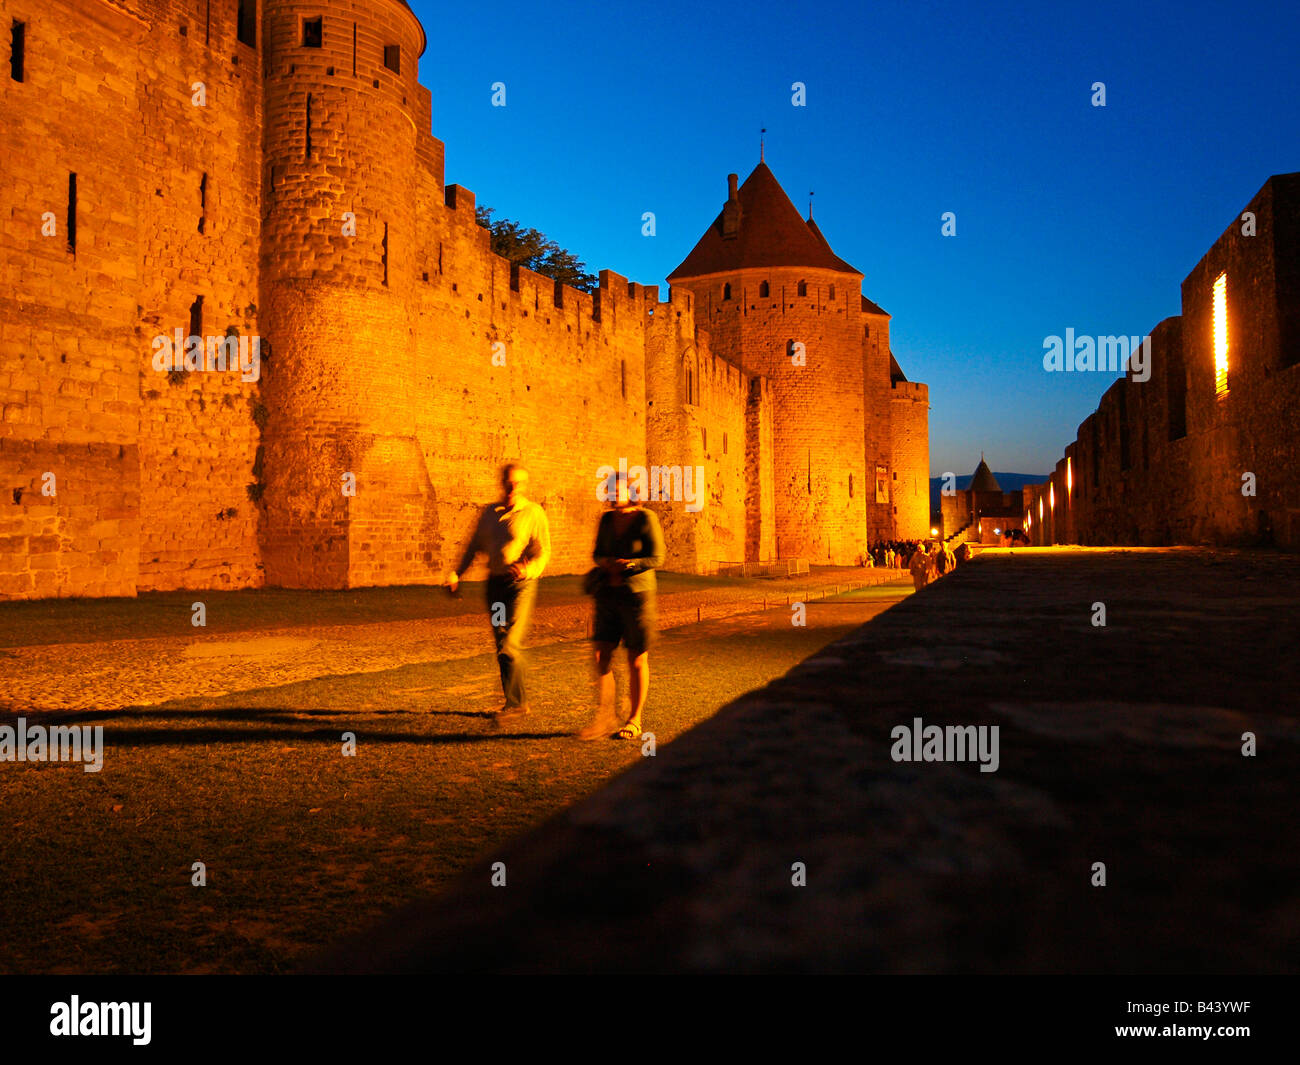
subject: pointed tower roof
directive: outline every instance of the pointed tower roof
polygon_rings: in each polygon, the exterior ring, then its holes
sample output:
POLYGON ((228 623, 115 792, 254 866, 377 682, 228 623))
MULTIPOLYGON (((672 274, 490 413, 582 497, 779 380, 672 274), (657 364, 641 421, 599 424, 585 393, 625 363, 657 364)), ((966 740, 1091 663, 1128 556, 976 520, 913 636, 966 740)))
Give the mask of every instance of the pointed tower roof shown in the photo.
POLYGON ((829 243, 822 232, 810 214, 806 224, 815 237, 826 251, 831 251, 829 243))
POLYGON ((891 384, 896 384, 900 382, 905 382, 908 380, 905 375, 891 350, 890 353, 890 374, 891 384))
POLYGON ((860 271, 835 255, 815 223, 805 222, 765 162, 760 162, 739 189, 735 188, 734 175, 730 176, 728 200, 723 209, 684 261, 668 277, 668 281, 758 267, 801 267, 820 268, 861 275, 860 271))
POLYGON ((973 474, 970 486, 970 491, 983 492, 1001 492, 1000 486, 982 455, 981 459, 973 474))

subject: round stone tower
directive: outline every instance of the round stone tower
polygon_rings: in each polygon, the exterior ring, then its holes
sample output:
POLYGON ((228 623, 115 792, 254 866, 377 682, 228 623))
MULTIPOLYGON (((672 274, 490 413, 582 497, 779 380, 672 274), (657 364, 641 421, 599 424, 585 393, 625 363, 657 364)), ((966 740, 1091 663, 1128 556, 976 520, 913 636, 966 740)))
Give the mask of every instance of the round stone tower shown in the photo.
POLYGON ((728 199, 715 222, 668 280, 694 294, 696 321, 709 332, 712 351, 739 365, 745 374, 770 378, 773 401, 776 553, 781 558, 803 557, 813 564, 853 565, 866 545, 869 529, 876 530, 875 469, 868 469, 867 455, 872 429, 882 434, 887 454, 890 417, 887 374, 869 388, 870 367, 864 353, 860 290, 863 274, 835 255, 812 220, 804 221, 764 162, 741 185, 729 174, 728 199))
POLYGON ((421 24, 402 0, 263 0, 263 220, 260 270, 263 339, 270 349, 263 366, 262 399, 266 409, 261 466, 265 520, 262 538, 267 583, 274 586, 331 587, 416 581, 430 577, 420 530, 429 487, 415 436, 411 397, 416 220, 417 61, 426 44, 421 24))

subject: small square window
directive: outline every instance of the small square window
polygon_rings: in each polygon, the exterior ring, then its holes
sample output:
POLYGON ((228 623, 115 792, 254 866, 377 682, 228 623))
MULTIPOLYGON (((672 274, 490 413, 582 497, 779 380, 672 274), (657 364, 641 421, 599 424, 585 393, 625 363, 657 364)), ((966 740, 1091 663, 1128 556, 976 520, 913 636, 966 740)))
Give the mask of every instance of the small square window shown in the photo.
POLYGON ((384 66, 388 69, 395 73, 400 73, 400 45, 386 45, 384 49, 384 66))
POLYGON ((321 48, 323 41, 323 17, 318 17, 309 19, 304 19, 302 25, 302 42, 304 47, 321 48))

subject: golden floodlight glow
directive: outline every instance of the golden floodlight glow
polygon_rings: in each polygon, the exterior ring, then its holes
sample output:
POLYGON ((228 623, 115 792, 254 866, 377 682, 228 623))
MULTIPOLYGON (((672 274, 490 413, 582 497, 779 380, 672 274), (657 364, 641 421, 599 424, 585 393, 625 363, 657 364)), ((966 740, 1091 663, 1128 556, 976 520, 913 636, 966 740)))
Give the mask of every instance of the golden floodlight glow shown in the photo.
POLYGON ((1043 517, 1043 501, 1040 495, 1038 502, 1038 509, 1040 521, 1043 517))
POLYGON ((936 528, 932 528, 931 531, 931 535, 938 535, 938 529, 936 528))
POLYGON ((1055 503, 1054 482, 1049 482, 1049 497, 1051 510, 1054 510, 1055 503))
POLYGON ((1067 496, 1072 495, 1072 459, 1067 456, 1066 484, 1067 486, 1067 496))
POLYGON ((1215 281, 1213 291, 1213 325, 1215 368, 1215 383, 1216 395, 1223 396, 1228 392, 1227 378, 1228 366, 1228 345, 1226 311, 1226 273, 1222 273, 1215 281))

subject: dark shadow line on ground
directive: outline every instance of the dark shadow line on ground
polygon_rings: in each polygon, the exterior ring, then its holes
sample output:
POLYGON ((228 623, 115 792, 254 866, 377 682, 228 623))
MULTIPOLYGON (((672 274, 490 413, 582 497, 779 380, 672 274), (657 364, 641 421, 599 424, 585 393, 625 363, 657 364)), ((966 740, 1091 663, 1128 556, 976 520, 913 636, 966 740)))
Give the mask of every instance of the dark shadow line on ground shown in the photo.
POLYGON ((243 708, 214 707, 210 709, 190 707, 160 707, 131 707, 112 710, 50 711, 21 712, 17 711, 0 711, 0 725, 15 725, 18 717, 25 717, 27 726, 41 725, 47 726, 86 722, 108 722, 118 719, 125 721, 159 718, 180 723, 187 719, 210 721, 216 720, 285 722, 289 723, 300 717, 353 719, 369 717, 404 716, 462 717, 489 721, 495 716, 493 712, 428 709, 377 709, 353 710, 316 708, 312 709, 299 709, 291 707, 243 708))
MULTIPOLYGON (((213 728, 192 728, 169 730, 146 729, 125 731, 105 736, 105 749, 159 746, 181 746, 201 744, 261 743, 280 740, 304 742, 318 742, 322 745, 337 746, 341 741, 339 732, 322 730, 256 729, 241 730, 213 728)), ((539 740, 572 737, 571 731, 545 732, 508 732, 492 729, 479 733, 441 733, 371 732, 350 728, 356 735, 358 744, 393 744, 410 743, 432 745, 481 742, 501 740, 539 740)))

